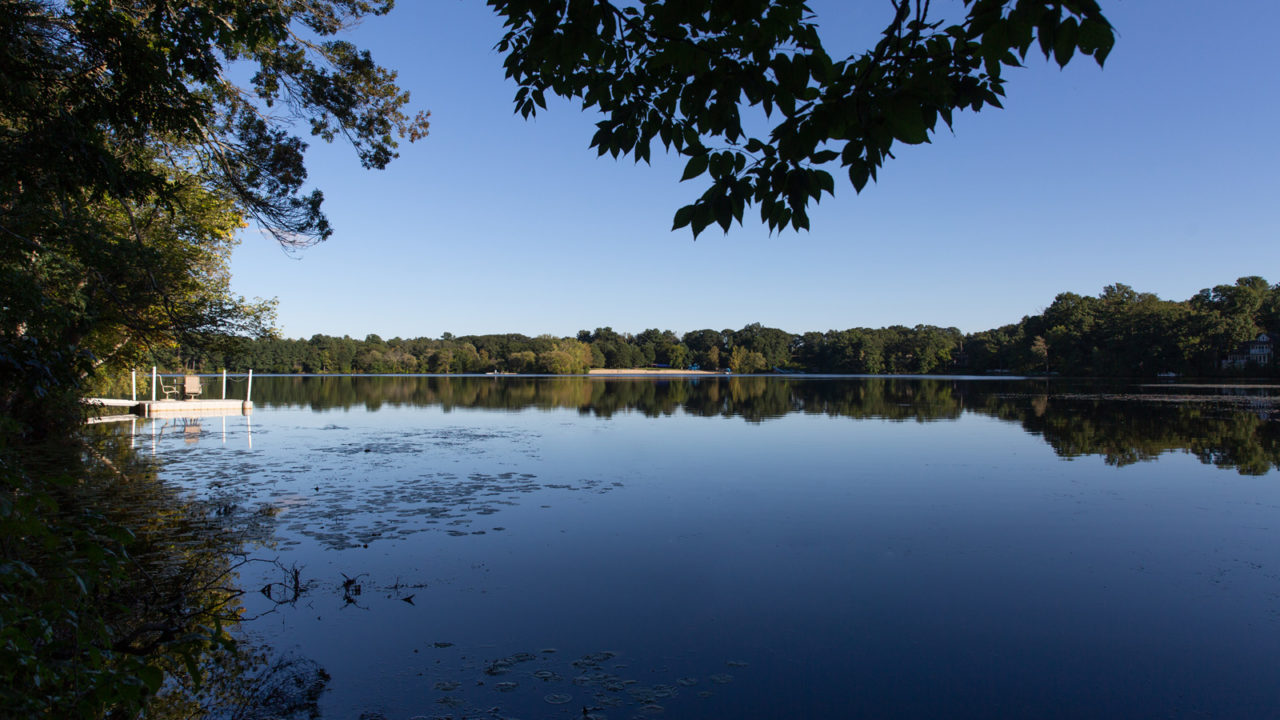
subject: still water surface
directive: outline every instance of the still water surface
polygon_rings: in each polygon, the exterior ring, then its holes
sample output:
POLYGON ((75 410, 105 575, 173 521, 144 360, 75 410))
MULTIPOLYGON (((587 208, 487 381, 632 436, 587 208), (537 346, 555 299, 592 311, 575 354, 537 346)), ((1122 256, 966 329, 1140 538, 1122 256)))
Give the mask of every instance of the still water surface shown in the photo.
POLYGON ((1014 380, 751 378, 658 381, 569 378, 287 378, 258 379, 253 416, 141 426, 135 444, 163 461, 161 476, 232 516, 266 519, 268 533, 252 554, 298 570, 303 592, 295 599, 277 566, 256 563, 242 569, 247 637, 321 666, 332 676, 321 704, 324 718, 624 718, 1280 717, 1280 425, 1274 388, 1087 386, 1014 380))

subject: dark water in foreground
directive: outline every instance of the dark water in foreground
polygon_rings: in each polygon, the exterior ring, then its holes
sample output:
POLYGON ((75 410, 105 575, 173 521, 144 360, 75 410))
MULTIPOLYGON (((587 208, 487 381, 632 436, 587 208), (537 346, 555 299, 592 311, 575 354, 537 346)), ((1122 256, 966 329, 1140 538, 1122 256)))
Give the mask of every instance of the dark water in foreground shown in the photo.
POLYGON ((296 599, 276 567, 260 563, 242 568, 247 636, 322 666, 332 676, 321 705, 324 717, 582 718, 983 717, 1072 718, 1280 717, 1280 424, 1275 389, 1069 385, 1061 382, 746 377, 689 381, 485 378, 255 378, 253 416, 139 426, 136 445, 164 460, 161 476, 214 503, 225 516, 265 521, 269 537, 253 554, 301 570, 296 599))

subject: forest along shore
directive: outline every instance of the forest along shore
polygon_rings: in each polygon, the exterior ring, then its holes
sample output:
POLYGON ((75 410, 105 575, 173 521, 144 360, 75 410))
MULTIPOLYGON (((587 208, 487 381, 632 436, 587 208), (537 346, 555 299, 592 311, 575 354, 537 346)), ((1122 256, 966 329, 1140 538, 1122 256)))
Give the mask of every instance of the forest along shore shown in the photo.
POLYGON ((1122 284, 1106 286, 1097 297, 1061 292, 1041 314, 1024 316, 1020 322, 968 334, 956 328, 925 325, 819 331, 796 333, 751 322, 739 330, 700 329, 682 333, 651 328, 634 335, 606 327, 579 331, 574 337, 528 336, 519 333, 384 339, 373 333, 361 340, 317 334, 306 340, 271 337, 190 347, 176 345, 154 353, 148 362, 164 368, 244 371, 251 368, 260 373, 462 373, 578 374, 601 368, 635 375, 632 369, 697 367, 713 371, 726 367, 736 374, 764 373, 774 368, 823 374, 1056 374, 1075 377, 1277 377, 1275 338, 1280 337, 1280 284, 1272 286, 1262 277, 1250 276, 1205 289, 1186 301, 1168 301, 1122 284))

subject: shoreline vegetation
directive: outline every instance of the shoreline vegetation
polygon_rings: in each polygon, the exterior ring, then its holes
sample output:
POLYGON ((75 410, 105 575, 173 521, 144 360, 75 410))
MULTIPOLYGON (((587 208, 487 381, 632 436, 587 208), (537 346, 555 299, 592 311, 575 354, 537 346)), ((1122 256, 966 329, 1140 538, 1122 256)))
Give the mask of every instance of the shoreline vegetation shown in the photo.
POLYGON ((317 334, 308 339, 213 337, 202 342, 155 349, 141 363, 172 371, 214 372, 220 370, 286 374, 538 374, 655 375, 781 372, 870 375, 898 374, 1053 375, 1076 377, 1276 377, 1274 338, 1280 334, 1280 287, 1256 275, 1206 289, 1183 301, 1165 300, 1122 284, 1109 285, 1096 297, 1061 292, 1044 311, 998 328, 965 334, 957 328, 926 325, 797 332, 752 323, 738 330, 699 329, 680 334, 654 327, 633 335, 607 327, 579 331, 574 337, 528 336, 519 333, 386 339, 374 334, 358 339, 317 334))

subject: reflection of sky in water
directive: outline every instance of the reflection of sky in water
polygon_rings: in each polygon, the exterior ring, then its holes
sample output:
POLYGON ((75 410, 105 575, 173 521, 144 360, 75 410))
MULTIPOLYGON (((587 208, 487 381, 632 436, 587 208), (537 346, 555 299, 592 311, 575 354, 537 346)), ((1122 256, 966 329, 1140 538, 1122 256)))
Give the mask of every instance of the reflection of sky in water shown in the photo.
MULTIPOLYGON (((1226 474, 1184 455, 1116 469, 1091 456, 1064 463, 1039 439, 984 415, 924 424, 793 414, 758 425, 736 419, 620 414, 606 420, 568 410, 512 412, 385 406, 377 412, 261 409, 252 416, 252 449, 245 418, 230 418, 224 446, 218 418, 205 418, 198 443, 171 432, 156 443, 168 477, 238 513, 277 507, 274 539, 257 554, 300 566, 310 591, 248 627, 251 632, 324 666, 334 677, 324 701, 327 718, 377 711, 389 717, 582 717, 583 708, 607 717, 1163 717, 1201 713, 1259 717, 1280 712, 1280 564, 1275 477, 1226 474), (360 584, 359 596, 343 593, 344 575, 360 584)), ((242 577, 248 589, 280 578, 250 567, 242 577)), ((245 600, 251 614, 271 606, 264 595, 252 591, 245 600)))

